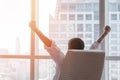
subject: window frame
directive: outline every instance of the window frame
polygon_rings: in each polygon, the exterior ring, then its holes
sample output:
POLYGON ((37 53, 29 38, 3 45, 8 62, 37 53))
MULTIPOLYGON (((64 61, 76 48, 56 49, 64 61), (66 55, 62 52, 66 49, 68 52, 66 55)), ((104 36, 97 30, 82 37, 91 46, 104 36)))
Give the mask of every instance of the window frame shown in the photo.
MULTIPOLYGON (((39 47, 37 44, 36 46, 37 40, 34 32, 31 31, 31 41, 30 45, 31 43, 30 50, 30 55, 0 55, 0 59, 6 58, 9 59, 29 59, 30 61, 30 80, 36 80, 35 69, 35 60, 38 59, 51 59, 50 56, 46 55, 36 55, 35 52, 36 54, 36 49, 34 49, 39 47)), ((103 31, 103 27, 107 24, 109 19, 108 18, 108 17, 104 15, 107 15, 107 7, 104 7, 108 5, 107 2, 108 4, 107 0, 99 0, 99 16, 100 16, 99 20, 100 26, 99 31, 100 29, 100 35, 103 31)), ((38 22, 38 19, 36 19, 36 16, 38 16, 38 11, 37 13, 38 7, 38 1, 40 0, 31 0, 31 20, 37 20, 38 22)), ((109 44, 107 40, 110 38, 108 36, 105 40, 105 42, 103 42, 101 46, 102 50, 103 50, 107 53, 109 52, 107 48, 105 47, 109 47, 109 44)), ((110 56, 106 55, 105 60, 106 61, 120 61, 120 56, 110 56)), ((103 75, 102 80, 109 80, 109 79, 105 77, 105 73, 108 69, 107 70, 106 65, 104 71, 103 75)), ((107 65, 109 64, 108 62, 107 65)))

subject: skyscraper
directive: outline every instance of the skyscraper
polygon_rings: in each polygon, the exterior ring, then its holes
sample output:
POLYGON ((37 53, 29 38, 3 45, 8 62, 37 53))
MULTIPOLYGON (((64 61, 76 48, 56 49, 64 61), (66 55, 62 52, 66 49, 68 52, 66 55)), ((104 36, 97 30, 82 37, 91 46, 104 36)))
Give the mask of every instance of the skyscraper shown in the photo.
MULTIPOLYGON (((49 18, 49 35, 58 45, 65 54, 66 54, 67 48, 67 43, 70 38, 75 37, 79 37, 83 39, 85 43, 85 49, 89 49, 90 45, 98 38, 100 34, 99 23, 99 0, 57 0, 56 8, 55 17, 51 16, 49 18)), ((104 6, 107 7, 108 10, 106 10, 108 14, 106 15, 108 19, 108 25, 110 25, 112 30, 111 31, 109 35, 109 38, 105 44, 110 46, 105 46, 107 47, 107 51, 106 55, 109 56, 120 56, 120 35, 120 1, 118 0, 107 0, 107 4, 109 4, 104 6)), ((106 69, 108 69, 108 73, 107 70, 105 74, 109 74, 109 76, 107 76, 109 80, 120 80, 120 77, 117 77, 120 75, 120 71, 119 66, 120 68, 120 62, 118 61, 108 61, 107 63, 106 69)))
POLYGON ((50 21, 49 26, 49 33, 51 38, 54 39, 61 49, 62 50, 65 52, 67 49, 67 43, 69 39, 74 37, 78 37, 82 38, 85 42, 85 49, 89 49, 90 45, 98 38, 99 34, 99 1, 97 0, 57 0, 56 11, 55 17, 50 16, 49 23, 50 21))

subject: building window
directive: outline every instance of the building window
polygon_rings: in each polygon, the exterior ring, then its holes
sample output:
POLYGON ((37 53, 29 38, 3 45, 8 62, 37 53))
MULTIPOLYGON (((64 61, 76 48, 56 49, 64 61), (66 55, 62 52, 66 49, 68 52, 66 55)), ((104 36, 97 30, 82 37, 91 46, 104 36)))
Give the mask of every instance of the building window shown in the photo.
POLYGON ((99 12, 99 3, 93 3, 93 10, 99 12))
POLYGON ((117 4, 118 3, 111 3, 113 2, 109 3, 109 11, 112 11, 110 12, 114 11, 118 11, 117 4))
POLYGON ((83 20, 83 14, 78 14, 77 16, 77 20, 83 20))
POLYGON ((117 24, 113 24, 109 25, 111 26, 111 32, 118 32, 118 29, 117 24))
POLYGON ((71 11, 75 11, 76 9, 76 5, 74 4, 69 4, 69 10, 71 11))
POLYGON ((83 12, 84 10, 85 12, 85 4, 83 3, 79 3, 75 5, 77 5, 77 11, 83 12))
POLYGON ((66 38, 68 36, 65 34, 60 34, 60 38, 66 38))
POLYGON ((117 40, 111 40, 111 45, 117 45, 118 44, 117 40))
POLYGON ((86 14, 86 20, 92 20, 92 14, 86 14))
POLYGON ((77 37, 82 38, 84 37, 83 34, 77 34, 77 37))
POLYGON ((92 42, 92 40, 86 40, 85 43, 87 44, 91 44, 92 42))
POLYGON ((75 15, 74 14, 70 14, 69 16, 69 20, 75 20, 75 15))
POLYGON ((94 24, 94 40, 97 40, 99 35, 99 24, 94 24))
POLYGON ((70 32, 74 32, 75 30, 75 25, 73 24, 69 24, 67 27, 67 31, 70 32))
POLYGON ((60 16, 61 20, 67 20, 67 14, 61 14, 61 18, 60 16))
POLYGON ((68 4, 62 3, 61 6, 61 10, 64 11, 68 10, 68 4))
POLYGON ((98 12, 94 12, 94 20, 99 20, 99 13, 98 12))
POLYGON ((77 31, 79 32, 83 32, 83 24, 77 24, 77 31))
POLYGON ((59 30, 59 28, 57 24, 50 24, 50 26, 49 30, 52 32, 58 32, 59 30), (56 27, 58 28, 55 28, 56 27))
POLYGON ((85 29, 86 32, 92 32, 92 24, 86 24, 85 29))
POLYGON ((112 77, 111 80, 120 80, 116 77, 112 77))
POLYGON ((111 14, 111 20, 117 20, 117 14, 111 14))
POLYGON ((86 3, 85 6, 86 10, 85 8, 86 12, 89 12, 93 10, 92 5, 92 3, 86 3))
POLYGON ((120 11, 120 3, 118 3, 118 11, 120 11))
POLYGON ((60 32, 66 32, 67 30, 67 25, 65 24, 61 24, 60 27, 60 32))
POLYGON ((59 38, 59 34, 52 34, 52 32, 49 36, 52 38, 59 38))
POLYGON ((87 38, 91 38, 92 36, 92 34, 87 34, 89 33, 85 34, 86 39, 87 38))
POLYGON ((113 51, 117 51, 117 46, 111 46, 111 50, 113 51))
POLYGON ((117 39, 118 36, 116 35, 118 34, 112 33, 110 35, 111 38, 117 39))

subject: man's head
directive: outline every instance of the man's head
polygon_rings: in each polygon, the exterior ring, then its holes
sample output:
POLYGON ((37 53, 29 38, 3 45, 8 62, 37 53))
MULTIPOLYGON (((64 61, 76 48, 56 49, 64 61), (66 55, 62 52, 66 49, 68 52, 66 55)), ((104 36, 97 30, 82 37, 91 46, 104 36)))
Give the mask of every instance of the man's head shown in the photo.
POLYGON ((69 40, 68 45, 68 49, 82 49, 83 51, 84 47, 84 41, 82 39, 78 38, 73 38, 69 40))

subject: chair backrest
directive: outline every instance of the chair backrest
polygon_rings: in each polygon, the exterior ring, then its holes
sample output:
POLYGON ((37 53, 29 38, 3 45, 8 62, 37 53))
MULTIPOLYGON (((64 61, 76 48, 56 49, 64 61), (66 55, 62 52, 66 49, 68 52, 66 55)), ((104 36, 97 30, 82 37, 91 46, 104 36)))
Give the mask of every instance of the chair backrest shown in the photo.
POLYGON ((61 72, 60 75, 59 80, 101 80, 101 78, 103 70, 104 63, 105 53, 104 51, 96 50, 86 50, 88 51, 82 50, 70 50, 68 51, 63 63, 61 68, 61 72))

